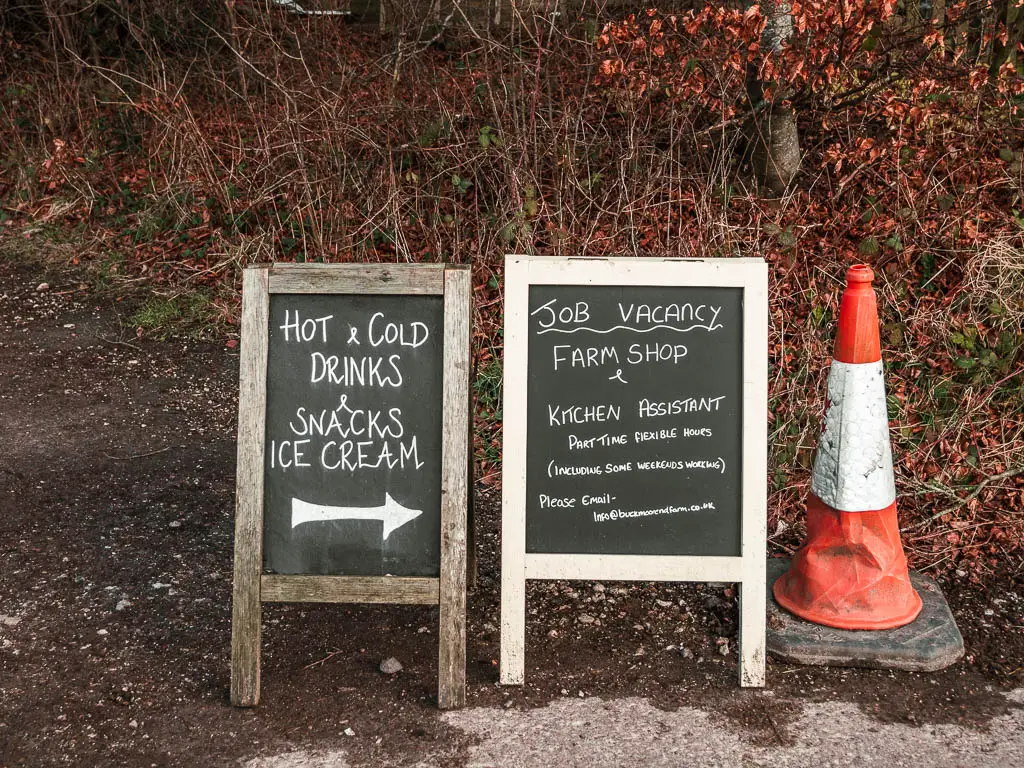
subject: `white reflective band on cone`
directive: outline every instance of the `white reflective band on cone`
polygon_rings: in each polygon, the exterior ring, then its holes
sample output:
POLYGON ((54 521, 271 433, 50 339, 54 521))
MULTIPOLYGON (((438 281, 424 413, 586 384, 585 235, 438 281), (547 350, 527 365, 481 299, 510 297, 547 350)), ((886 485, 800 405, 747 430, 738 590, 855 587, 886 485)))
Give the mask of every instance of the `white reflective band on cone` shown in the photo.
POLYGON ((811 489, 820 500, 833 509, 850 512, 881 510, 896 501, 882 362, 853 364, 833 361, 828 378, 828 404, 823 431, 814 464, 811 489))

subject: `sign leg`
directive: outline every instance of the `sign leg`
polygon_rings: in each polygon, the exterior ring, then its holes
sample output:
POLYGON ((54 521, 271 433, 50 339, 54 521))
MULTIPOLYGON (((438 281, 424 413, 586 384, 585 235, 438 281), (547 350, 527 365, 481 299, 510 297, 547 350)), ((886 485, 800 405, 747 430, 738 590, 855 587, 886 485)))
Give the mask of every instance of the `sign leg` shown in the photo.
POLYGON ((739 669, 739 682, 742 687, 763 687, 765 683, 766 623, 766 583, 763 571, 751 580, 742 582, 739 586, 740 590, 739 669))
POLYGON ((465 536, 463 531, 460 541, 450 542, 442 548, 442 561, 444 565, 440 582, 439 609, 440 614, 439 631, 439 662, 438 705, 440 709, 453 709, 465 706, 466 700, 466 594, 465 587, 466 559, 465 536))
POLYGON ((522 685, 524 681, 525 641, 525 566, 523 550, 510 547, 503 547, 502 554, 501 619, 500 648, 500 684, 505 685, 522 685))
POLYGON ((442 425, 441 565, 439 591, 439 609, 440 613, 438 706, 442 709, 463 707, 466 701, 466 591, 467 569, 467 509, 471 488, 469 484, 470 450, 467 438, 469 431, 468 420, 470 353, 469 347, 470 299, 471 290, 468 269, 445 269, 445 294, 444 399, 442 425))
POLYGON ((258 705, 260 688, 261 624, 261 604, 257 577, 257 585, 255 591, 240 585, 236 576, 233 604, 231 676, 231 704, 237 707, 250 707, 258 705))
POLYGON ((233 598, 231 673, 231 702, 236 706, 254 706, 258 704, 260 685, 261 600, 263 487, 267 353, 267 326, 269 307, 268 270, 249 268, 243 274, 243 294, 240 361, 239 407, 233 598))

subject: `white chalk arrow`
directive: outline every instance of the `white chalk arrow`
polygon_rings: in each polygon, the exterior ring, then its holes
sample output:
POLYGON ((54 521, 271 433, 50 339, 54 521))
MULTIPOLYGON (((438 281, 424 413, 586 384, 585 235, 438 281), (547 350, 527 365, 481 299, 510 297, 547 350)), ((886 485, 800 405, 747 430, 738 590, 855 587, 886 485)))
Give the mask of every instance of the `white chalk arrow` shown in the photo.
POLYGON ((384 505, 377 507, 350 507, 313 504, 296 498, 292 498, 292 528, 307 522, 323 522, 337 520, 381 520, 383 524, 383 539, 387 540, 393 532, 422 514, 421 510, 409 509, 394 500, 387 492, 384 505))

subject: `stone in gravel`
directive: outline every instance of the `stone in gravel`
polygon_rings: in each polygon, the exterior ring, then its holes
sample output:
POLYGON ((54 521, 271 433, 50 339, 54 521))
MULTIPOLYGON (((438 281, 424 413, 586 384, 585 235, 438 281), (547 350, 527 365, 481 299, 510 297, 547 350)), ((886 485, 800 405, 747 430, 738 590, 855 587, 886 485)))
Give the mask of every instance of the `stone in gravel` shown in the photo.
POLYGON ((662 608, 669 608, 675 606, 671 601, 667 601, 658 599, 655 600, 656 605, 662 608))
POLYGON ((48 283, 44 282, 38 284, 36 288, 36 292, 40 293, 48 291, 50 287, 48 283))
POLYGON ((0 615, 0 625, 12 627, 16 626, 20 623, 21 619, 20 617, 5 615, 0 615))
POLYGON ((578 621, 583 624, 593 624, 595 621, 595 617, 585 613, 583 613, 578 616, 578 621))
POLYGON ((718 653, 723 656, 728 656, 729 652, 729 642, 727 638, 719 638, 716 642, 718 649, 718 653))
POLYGON ((172 528, 179 528, 182 526, 182 522, 179 520, 175 520, 177 521, 172 521, 169 523, 169 527, 172 528))
POLYGON ((122 599, 118 601, 115 607, 115 611, 119 612, 123 611, 131 606, 131 602, 127 599, 122 599))
POLYGON ((596 583, 592 586, 592 590, 596 593, 602 593, 606 590, 602 583, 596 583))
POLYGON ((344 730, 344 734, 347 736, 351 737, 355 736, 355 734, 354 730, 350 727, 344 730))
POLYGON ((385 674, 391 675, 396 674, 402 670, 403 668, 402 664, 394 657, 390 657, 381 662, 380 667, 380 671, 385 674))
POLYGON ((694 654, 690 649, 686 647, 682 647, 679 651, 680 654, 683 658, 690 659, 694 658, 694 654))

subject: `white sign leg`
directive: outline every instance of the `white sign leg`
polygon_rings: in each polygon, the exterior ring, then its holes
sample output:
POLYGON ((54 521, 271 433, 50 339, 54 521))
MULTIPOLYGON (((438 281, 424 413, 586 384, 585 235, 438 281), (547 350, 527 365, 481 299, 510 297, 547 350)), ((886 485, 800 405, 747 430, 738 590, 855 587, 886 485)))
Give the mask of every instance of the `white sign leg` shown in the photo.
POLYGON ((517 547, 503 547, 502 559, 501 618, 500 649, 500 684, 505 685, 522 685, 524 680, 525 636, 525 562, 524 551, 521 545, 517 547))
POLYGON ((766 588, 763 559, 760 570, 760 575, 740 584, 739 672, 740 684, 743 687, 763 687, 765 682, 766 626, 766 588))

